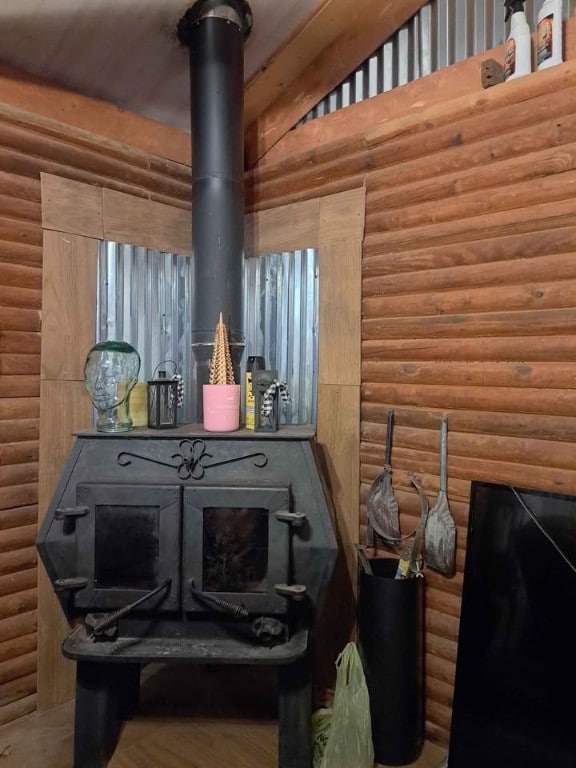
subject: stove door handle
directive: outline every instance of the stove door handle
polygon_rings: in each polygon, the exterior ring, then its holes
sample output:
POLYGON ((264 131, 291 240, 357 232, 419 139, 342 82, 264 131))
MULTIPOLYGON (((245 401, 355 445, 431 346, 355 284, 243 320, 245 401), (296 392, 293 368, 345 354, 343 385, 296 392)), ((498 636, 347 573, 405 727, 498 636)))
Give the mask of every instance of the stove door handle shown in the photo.
POLYGON ((89 511, 89 507, 85 506, 78 506, 74 507, 62 507, 56 508, 54 515, 56 520, 73 519, 86 516, 89 511))

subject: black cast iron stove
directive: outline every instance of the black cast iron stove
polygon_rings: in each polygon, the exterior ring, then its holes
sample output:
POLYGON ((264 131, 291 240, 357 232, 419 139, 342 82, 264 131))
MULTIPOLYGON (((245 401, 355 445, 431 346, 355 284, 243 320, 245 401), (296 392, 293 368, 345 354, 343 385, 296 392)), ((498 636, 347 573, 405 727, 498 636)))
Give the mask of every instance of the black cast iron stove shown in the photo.
POLYGON ((63 644, 64 654, 77 662, 77 685, 74 768, 104 768, 113 752, 121 722, 136 705, 141 665, 152 662, 172 662, 276 665, 279 671, 279 768, 310 768, 309 720, 311 712, 310 646, 316 617, 332 574, 336 552, 330 507, 319 469, 311 427, 286 427, 273 434, 256 434, 247 430, 219 435, 190 426, 161 433, 139 429, 119 436, 90 432, 79 434, 39 534, 38 545, 43 562, 73 630, 63 644))

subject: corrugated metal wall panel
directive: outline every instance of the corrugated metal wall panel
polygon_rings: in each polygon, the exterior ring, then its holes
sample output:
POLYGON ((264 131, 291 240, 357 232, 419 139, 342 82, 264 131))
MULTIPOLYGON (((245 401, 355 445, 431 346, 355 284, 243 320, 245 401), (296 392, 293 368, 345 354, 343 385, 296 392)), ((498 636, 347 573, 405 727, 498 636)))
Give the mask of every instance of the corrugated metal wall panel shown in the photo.
MULTIPOLYGON (((339 86, 302 119, 303 123, 415 80, 430 73, 502 44, 506 36, 505 10, 503 0, 433 0, 423 8, 339 86)), ((537 15, 543 0, 526 0, 525 9, 531 28, 535 30, 537 15)), ((564 0, 564 17, 569 18, 573 3, 569 0, 564 0)))
MULTIPOLYGON (((151 377, 155 367, 164 360, 173 360, 186 381, 191 379, 193 363, 191 349, 190 301, 191 261, 186 257, 106 241, 100 245, 98 282, 99 288, 97 318, 98 340, 121 339, 133 344, 140 354, 142 362, 140 380, 145 381, 151 377)), ((278 369, 279 378, 287 383, 292 402, 281 409, 281 422, 290 424, 314 423, 316 418, 317 392, 318 263, 315 249, 260 256, 246 260, 244 277, 246 346, 242 369, 247 355, 263 355, 269 368, 278 369)), ((183 423, 191 420, 192 407, 186 395, 178 420, 183 423)))
POLYGON ((246 339, 246 355, 264 355, 267 367, 277 369, 280 380, 285 381, 293 401, 281 410, 281 421, 288 424, 315 423, 317 407, 318 340, 318 266, 317 253, 314 248, 268 255, 247 260, 245 273, 246 339))
MULTIPOLYGON (((173 361, 185 379, 189 380, 191 368, 189 292, 191 276, 191 261, 187 257, 111 242, 103 242, 100 246, 99 260, 97 320, 98 340, 115 339, 128 341, 137 349, 141 357, 140 382, 151 378, 156 366, 167 360, 173 361)), ((189 402, 185 397, 185 403, 179 414, 180 421, 188 421, 189 402)))

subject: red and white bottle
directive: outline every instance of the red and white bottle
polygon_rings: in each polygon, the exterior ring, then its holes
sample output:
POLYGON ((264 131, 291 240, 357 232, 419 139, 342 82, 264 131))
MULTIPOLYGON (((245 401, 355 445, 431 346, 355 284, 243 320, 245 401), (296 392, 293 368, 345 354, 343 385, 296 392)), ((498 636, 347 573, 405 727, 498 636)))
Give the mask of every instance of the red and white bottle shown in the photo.
POLYGON ((562 62, 562 37, 563 5, 562 0, 545 0, 537 16, 537 66, 538 70, 547 68, 562 62))
POLYGON ((505 45, 504 77, 506 81, 515 79, 531 73, 532 69, 531 37, 529 25, 524 10, 524 0, 506 0, 505 4, 506 10, 506 22, 510 17, 510 30, 505 45))

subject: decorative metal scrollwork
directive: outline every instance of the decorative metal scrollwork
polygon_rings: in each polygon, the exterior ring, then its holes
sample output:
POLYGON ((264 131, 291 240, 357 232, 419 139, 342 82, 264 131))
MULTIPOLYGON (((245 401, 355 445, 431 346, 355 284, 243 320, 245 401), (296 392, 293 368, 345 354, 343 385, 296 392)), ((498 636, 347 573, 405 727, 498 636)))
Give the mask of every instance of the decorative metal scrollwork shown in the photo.
POLYGON ((179 444, 180 452, 172 454, 169 462, 136 453, 124 451, 118 454, 117 461, 120 466, 129 466, 135 458, 177 470, 178 479, 185 480, 189 479, 200 480, 204 478, 205 470, 250 459, 254 459, 254 466, 261 469, 267 465, 268 459, 263 452, 255 452, 218 461, 211 461, 213 455, 208 452, 204 439, 184 439, 179 444))

